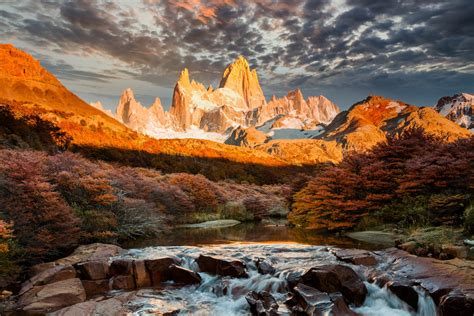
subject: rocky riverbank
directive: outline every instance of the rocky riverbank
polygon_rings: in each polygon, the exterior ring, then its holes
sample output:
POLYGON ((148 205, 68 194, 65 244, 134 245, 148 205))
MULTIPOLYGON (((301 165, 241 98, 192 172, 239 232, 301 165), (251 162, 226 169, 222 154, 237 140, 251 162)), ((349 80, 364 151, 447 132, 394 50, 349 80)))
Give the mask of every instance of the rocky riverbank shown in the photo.
POLYGON ((381 299, 387 311, 399 310, 408 315, 428 315, 435 311, 443 315, 472 315, 474 311, 474 265, 472 261, 456 259, 442 261, 437 259, 416 257, 396 248, 377 251, 310 246, 298 244, 284 245, 257 245, 247 244, 206 247, 153 247, 141 249, 124 250, 117 246, 104 244, 92 244, 78 247, 72 255, 56 261, 31 267, 30 277, 22 286, 21 290, 3 304, 4 314, 27 313, 51 313, 55 315, 80 315, 107 314, 120 315, 132 312, 152 312, 160 314, 173 313, 218 312, 221 307, 231 314, 244 311, 257 315, 298 314, 360 315, 369 314, 376 309, 374 302, 381 299))

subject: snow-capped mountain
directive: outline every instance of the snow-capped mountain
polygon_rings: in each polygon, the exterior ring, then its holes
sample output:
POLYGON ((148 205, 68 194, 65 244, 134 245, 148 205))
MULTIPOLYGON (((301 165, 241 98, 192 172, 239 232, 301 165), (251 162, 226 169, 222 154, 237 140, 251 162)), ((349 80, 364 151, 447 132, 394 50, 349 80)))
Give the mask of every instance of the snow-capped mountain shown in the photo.
POLYGON ((117 119, 129 127, 141 133, 157 138, 198 138, 209 139, 222 142, 237 128, 244 129, 254 127, 273 139, 308 138, 321 132, 322 124, 329 124, 340 111, 336 105, 323 96, 310 97, 305 100, 302 93, 299 89, 289 92, 287 96, 278 99, 274 97, 267 103, 258 79, 256 70, 250 68, 246 59, 240 56, 224 70, 218 88, 214 89, 210 85, 207 89, 202 83, 190 79, 189 72, 186 68, 182 71, 174 89, 172 102, 169 112, 164 110, 158 97, 148 109, 136 101, 132 89, 126 89, 123 93, 118 104, 115 115, 117 119))
POLYGON ((440 98, 434 108, 437 112, 461 126, 469 129, 474 132, 474 95, 466 93, 460 93, 453 96, 447 96, 440 98))

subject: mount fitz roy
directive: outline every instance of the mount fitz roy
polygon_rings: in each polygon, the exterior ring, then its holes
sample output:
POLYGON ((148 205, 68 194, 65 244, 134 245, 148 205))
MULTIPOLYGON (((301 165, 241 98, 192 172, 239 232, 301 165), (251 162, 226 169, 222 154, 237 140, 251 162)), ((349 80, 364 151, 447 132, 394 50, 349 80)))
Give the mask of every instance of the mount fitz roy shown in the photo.
POLYGON ((148 109, 137 102, 131 89, 127 89, 123 92, 114 114, 109 110, 105 110, 99 102, 90 103, 96 108, 115 118, 133 130, 157 138, 203 138, 223 142, 234 131, 238 129, 257 128, 268 136, 268 139, 277 138, 307 138, 321 132, 323 124, 328 125, 340 111, 339 107, 323 96, 311 96, 305 100, 300 89, 289 92, 287 96, 280 98, 273 97, 267 103, 259 82, 256 70, 250 68, 246 59, 240 56, 224 70, 218 88, 214 89, 210 86, 206 88, 203 84, 190 79, 188 69, 182 71, 174 89, 171 107, 169 111, 164 110, 158 97, 148 109))

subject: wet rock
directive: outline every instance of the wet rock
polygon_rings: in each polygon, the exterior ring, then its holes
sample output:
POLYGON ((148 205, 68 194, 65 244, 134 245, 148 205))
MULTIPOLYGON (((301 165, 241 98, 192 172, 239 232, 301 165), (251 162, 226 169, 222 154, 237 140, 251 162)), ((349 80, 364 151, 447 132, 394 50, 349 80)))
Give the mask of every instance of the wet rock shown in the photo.
POLYGON ((137 288, 147 287, 151 286, 151 281, 150 276, 146 268, 145 261, 141 260, 134 260, 133 263, 133 274, 137 288))
POLYGON ((347 301, 358 306, 362 305, 367 294, 367 290, 364 284, 355 271, 345 265, 325 265, 312 268, 301 277, 300 282, 321 291, 329 293, 337 292, 341 292, 346 300, 347 301))
POLYGON ((293 271, 286 276, 286 280, 289 288, 292 289, 299 283, 302 274, 301 272, 293 271))
POLYGON ((377 264, 377 260, 371 252, 363 250, 357 249, 335 249, 331 251, 339 260, 357 265, 361 265, 370 266, 377 264))
POLYGON ((71 306, 63 308, 49 315, 53 316, 75 316, 98 315, 130 315, 131 311, 124 305, 129 299, 132 295, 129 293, 124 293, 124 294, 116 296, 115 297, 99 301, 94 301, 92 300, 81 303, 75 304, 71 306))
POLYGON ((268 274, 272 275, 274 274, 276 270, 275 269, 269 261, 264 259, 258 258, 255 262, 257 269, 257 271, 261 274, 268 274))
POLYGON ((369 282, 374 283, 378 286, 381 287, 383 287, 392 280, 388 275, 384 273, 380 273, 379 271, 372 271, 369 275, 368 280, 369 282))
POLYGON ((269 292, 265 291, 260 292, 250 291, 245 297, 245 298, 250 306, 250 310, 252 315, 265 316, 269 316, 278 315, 277 311, 279 307, 275 299, 269 292))
POLYGON ((439 260, 432 258, 427 258, 410 255, 406 252, 393 248, 378 252, 385 262, 391 263, 386 268, 387 273, 395 274, 419 285, 427 291, 438 306, 442 297, 454 289, 458 289, 463 293, 474 293, 474 262, 467 260, 458 259, 458 258, 445 261, 439 260))
POLYGON ((145 265, 147 269, 151 279, 152 285, 156 286, 162 282, 170 280, 169 267, 173 264, 178 264, 177 260, 173 258, 163 257, 165 258, 160 258, 148 260, 145 260, 145 265))
POLYGON ((114 260, 111 264, 109 270, 109 276, 129 276, 133 275, 133 260, 119 259, 118 260, 114 260))
POLYGON ((329 295, 334 305, 331 310, 329 314, 329 315, 340 316, 338 315, 350 316, 354 316, 361 315, 351 310, 346 303, 344 298, 342 294, 338 292, 335 293, 330 293, 329 295))
POLYGON ((21 296, 17 304, 18 309, 32 313, 45 313, 57 310, 66 306, 82 302, 84 302, 86 298, 86 294, 81 282, 78 278, 73 278, 41 286, 36 286, 21 296))
POLYGON ((28 280, 22 284, 21 291, 20 289, 19 296, 36 286, 49 284, 64 280, 71 279, 76 277, 76 272, 74 268, 70 265, 57 265, 45 270, 44 270, 32 277, 28 280))
POLYGON ((171 280, 178 284, 190 285, 195 284, 200 284, 201 282, 201 277, 195 272, 185 268, 172 264, 169 268, 169 272, 171 280))
POLYGON ((117 290, 130 290, 135 289, 135 285, 134 278, 132 275, 119 275, 112 278, 111 277, 112 289, 117 290))
POLYGON ((235 277, 239 278, 248 276, 245 270, 246 266, 242 261, 238 260, 228 260, 223 258, 200 255, 196 261, 198 264, 201 271, 216 275, 235 277))
POLYGON ((73 265, 80 262, 91 261, 105 261, 112 257, 117 255, 121 253, 123 249, 115 245, 99 243, 94 243, 92 244, 79 246, 73 253, 73 254, 69 256, 55 261, 58 264, 69 264, 73 265))
POLYGON ((441 298, 439 306, 440 311, 443 316, 470 316, 474 315, 474 300, 473 296, 469 297, 459 291, 453 291, 441 298))
POLYGON ((104 279, 102 280, 83 280, 81 281, 86 293, 87 298, 88 297, 95 296, 100 294, 104 294, 111 290, 111 283, 109 279, 104 279))
POLYGON ((416 290, 412 286, 408 284, 395 281, 394 281, 387 283, 387 288, 399 298, 410 306, 416 311, 417 309, 419 296, 416 290))
POLYGON ((99 280, 107 278, 109 274, 109 264, 105 261, 89 261, 87 262, 79 263, 75 265, 77 271, 80 278, 84 280, 99 280))
POLYGON ((336 292, 329 294, 320 291, 312 287, 299 283, 293 290, 293 295, 286 303, 293 314, 316 315, 345 315, 350 316, 358 314, 349 309, 341 293, 336 292))

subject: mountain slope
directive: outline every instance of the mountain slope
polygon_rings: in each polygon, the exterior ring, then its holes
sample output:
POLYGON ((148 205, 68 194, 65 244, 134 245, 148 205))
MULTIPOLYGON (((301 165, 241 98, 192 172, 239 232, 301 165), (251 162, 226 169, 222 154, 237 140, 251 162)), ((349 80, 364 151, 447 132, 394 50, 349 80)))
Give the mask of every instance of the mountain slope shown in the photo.
POLYGON ((453 96, 447 96, 440 98, 436 105, 433 108, 443 116, 449 119, 459 125, 468 129, 471 129, 474 133, 474 95, 466 93, 460 93, 453 96))
POLYGON ((399 135, 410 128, 416 127, 420 127, 427 133, 442 137, 448 141, 452 141, 461 138, 471 136, 470 132, 438 114, 433 109, 427 108, 421 108, 397 101, 378 96, 370 96, 362 101, 353 105, 349 110, 341 112, 327 127, 325 132, 316 138, 331 141, 336 140, 346 150, 366 150, 378 143, 385 140, 387 136, 394 136, 399 135))
MULTIPOLYGON (((68 90, 50 73, 42 67, 34 58, 10 45, 0 45, 1 60, 0 77, 0 104, 6 104, 13 110, 16 117, 31 115, 39 115, 44 119, 54 123, 72 138, 71 148, 92 157, 143 166, 154 166, 168 172, 181 171, 196 173, 200 172, 209 176, 231 178, 243 178, 251 176, 254 182, 259 173, 267 173, 271 171, 264 168, 285 168, 289 165, 282 160, 260 151, 221 144, 204 140, 158 140, 136 133, 108 115, 83 101, 68 90)), ((153 111, 160 111, 159 106, 155 105, 153 111)))

